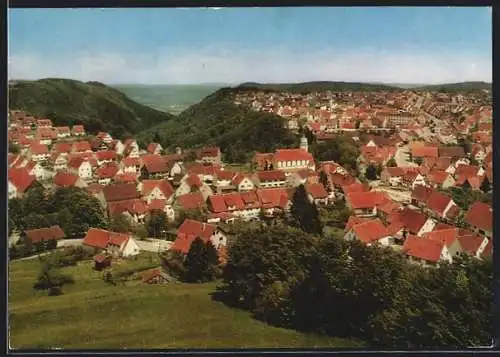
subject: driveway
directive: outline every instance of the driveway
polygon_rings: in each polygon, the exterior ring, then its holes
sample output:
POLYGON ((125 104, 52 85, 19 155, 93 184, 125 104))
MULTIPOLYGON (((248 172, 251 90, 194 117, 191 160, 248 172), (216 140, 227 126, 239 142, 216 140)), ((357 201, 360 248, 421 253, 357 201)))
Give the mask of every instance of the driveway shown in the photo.
POLYGON ((411 202, 411 192, 409 191, 401 191, 385 187, 378 187, 373 189, 375 191, 386 192, 392 200, 401 203, 407 203, 411 202))
POLYGON ((77 239, 64 239, 57 242, 57 248, 64 247, 74 247, 81 246, 83 242, 83 238, 79 238, 77 239))

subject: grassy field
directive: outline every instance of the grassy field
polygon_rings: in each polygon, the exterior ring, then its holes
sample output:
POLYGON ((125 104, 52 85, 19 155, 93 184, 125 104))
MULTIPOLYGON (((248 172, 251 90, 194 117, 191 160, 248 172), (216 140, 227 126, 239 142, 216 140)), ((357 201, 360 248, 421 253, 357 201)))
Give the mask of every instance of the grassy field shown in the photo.
MULTIPOLYGON (((77 266, 63 269, 63 273, 72 274, 76 284, 63 287, 64 295, 51 297, 32 288, 40 266, 38 259, 24 261, 17 261, 9 263, 9 324, 10 346, 15 349, 29 348, 204 348, 277 347, 354 347, 359 345, 352 341, 305 334, 290 330, 273 327, 252 318, 248 312, 230 308, 211 299, 210 293, 215 290, 215 283, 203 284, 188 284, 176 283, 155 286, 143 284, 140 280, 131 279, 124 284, 110 285, 101 280, 102 273, 92 270, 92 262, 82 262, 77 266)), ((144 253, 138 261, 122 264, 113 268, 120 271, 145 268, 155 265, 156 254, 144 253)))

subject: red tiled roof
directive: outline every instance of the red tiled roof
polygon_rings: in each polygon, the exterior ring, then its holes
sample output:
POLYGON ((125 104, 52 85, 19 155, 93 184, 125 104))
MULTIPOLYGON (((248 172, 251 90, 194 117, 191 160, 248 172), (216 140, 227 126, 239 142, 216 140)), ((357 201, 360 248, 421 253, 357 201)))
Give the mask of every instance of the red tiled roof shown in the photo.
POLYGON ((172 246, 170 250, 176 250, 186 254, 188 253, 192 243, 197 237, 201 238, 205 243, 209 241, 216 228, 216 226, 207 223, 186 219, 179 228, 177 233, 177 237, 172 246))
POLYGON ((137 199, 130 199, 121 201, 109 202, 108 206, 111 216, 122 213, 127 212, 131 214, 142 214, 146 213, 148 209, 144 201, 136 198, 137 199))
POLYGON ((434 190, 422 185, 418 185, 413 189, 411 198, 414 199, 422 203, 426 203, 427 202, 429 197, 434 191, 434 190))
POLYGON ((111 234, 108 243, 109 244, 115 245, 120 247, 126 242, 130 239, 130 235, 125 233, 118 233, 110 232, 111 234))
POLYGON ((477 201, 472 205, 470 206, 468 211, 465 217, 465 221, 471 225, 487 232, 492 232, 493 220, 492 210, 491 206, 481 202, 477 201))
POLYGON ((159 210, 163 211, 165 209, 166 203, 166 199, 152 199, 149 204, 148 209, 149 211, 154 210, 159 210))
POLYGON ((168 180, 164 179, 162 180, 144 180, 142 181, 143 185, 142 192, 141 192, 143 196, 145 196, 152 192, 154 188, 158 187, 160 190, 165 196, 167 198, 174 194, 174 190, 168 180))
POLYGON ((91 194, 97 194, 101 192, 103 190, 104 186, 97 183, 90 183, 86 188, 87 191, 91 194))
POLYGON ((404 175, 404 171, 402 168, 398 167, 387 167, 386 170, 390 177, 400 177, 404 175))
POLYGON ((123 159, 122 158, 121 163, 125 166, 123 167, 139 166, 141 162, 139 158, 131 157, 127 157, 123 159))
POLYGON ((365 185, 361 183, 354 183, 350 184, 341 186, 342 191, 346 194, 357 192, 368 192, 369 190, 369 188, 365 185))
POLYGON ((346 224, 345 229, 346 232, 350 230, 353 226, 361 223, 366 222, 372 220, 369 218, 360 217, 354 216, 350 216, 346 224))
POLYGON ((202 186, 202 183, 200 179, 197 175, 189 175, 185 180, 187 184, 191 187, 198 187, 198 188, 202 186))
POLYGON ((360 240, 365 243, 371 243, 376 241, 387 236, 388 234, 387 228, 385 227, 379 219, 374 219, 367 221, 354 225, 353 225, 352 229, 358 238, 360 240))
POLYGON ((53 151, 57 153, 68 153, 71 151, 72 145, 71 143, 55 143, 52 150, 53 151))
POLYGON ((346 201, 348 201, 353 209, 357 209, 372 208, 376 206, 384 203, 387 201, 387 197, 385 193, 373 191, 367 192, 353 192, 346 194, 346 201))
POLYGON ((278 149, 274 155, 274 161, 294 161, 303 160, 311 162, 315 161, 314 160, 311 154, 308 152, 304 150, 300 149, 278 149))
POLYGON ((115 151, 106 150, 104 151, 97 151, 95 155, 96 155, 97 160, 101 161, 104 160, 115 160, 117 155, 115 151))
POLYGON ((29 148, 29 149, 33 155, 43 154, 48 153, 48 149, 47 145, 36 143, 32 143, 29 148))
POLYGON ((438 262, 440 259, 441 253, 445 244, 442 242, 432 240, 413 236, 409 235, 406 240, 403 246, 403 252, 409 256, 416 258, 423 259, 430 262, 438 262))
POLYGON ((450 175, 449 173, 445 171, 433 170, 427 176, 430 182, 440 185, 442 185, 450 175))
POLYGON ((438 157, 438 147, 426 146, 417 147, 419 146, 411 148, 411 153, 413 157, 438 157))
POLYGON ((486 237, 473 234, 470 234, 466 235, 457 237, 461 247, 464 252, 472 255, 476 255, 482 243, 487 239, 486 237))
POLYGON ((280 170, 273 170, 271 171, 259 171, 258 170, 257 175, 259 182, 278 181, 285 181, 286 177, 284 172, 280 170))
POLYGON ((135 183, 127 183, 125 184, 114 184, 105 186, 103 190, 104 196, 107 202, 119 201, 132 199, 139 198, 140 194, 137 190, 135 183))
POLYGON ((183 208, 188 210, 191 209, 202 208, 204 204, 204 200, 203 196, 200 192, 196 192, 194 193, 190 193, 182 195, 177 197, 177 201, 183 208))
POLYGON ((91 146, 89 142, 87 141, 79 141, 73 143, 72 150, 75 152, 82 152, 89 151, 91 150, 91 146))
POLYGON ((149 173, 163 173, 169 171, 168 163, 167 162, 164 158, 159 155, 146 155, 141 157, 142 162, 146 168, 149 173))
POLYGON ((399 217, 400 221, 402 221, 404 225, 411 234, 417 234, 427 221, 429 217, 420 212, 406 208, 401 211, 399 217))
POLYGON ((66 172, 58 172, 54 177, 54 184, 58 186, 65 187, 70 187, 74 186, 79 178, 79 176, 66 172))
POLYGON ((434 191, 429 197, 427 201, 427 207, 431 210, 437 213, 442 214, 452 199, 452 198, 440 192, 436 191, 434 191))
POLYGON ((287 205, 289 198, 288 194, 286 189, 282 188, 270 188, 268 189, 261 189, 256 191, 258 197, 261 204, 263 208, 279 208, 284 209, 287 205))
POLYGON ((96 174, 98 178, 113 178, 119 170, 118 166, 114 165, 110 165, 108 166, 102 167, 97 169, 96 174))
POLYGON ((307 193, 311 194, 314 199, 323 199, 327 197, 328 197, 328 193, 325 189, 323 185, 319 183, 315 183, 317 184, 306 184, 305 187, 307 193))
POLYGON ((108 243, 110 235, 110 232, 106 231, 106 230, 94 228, 90 228, 87 233, 83 241, 83 245, 85 245, 93 247, 105 249, 108 243))
POLYGON ((477 176, 478 173, 481 167, 469 165, 459 165, 456 167, 455 174, 456 176, 460 176, 471 177, 477 176))
POLYGON ((429 232, 423 235, 423 238, 425 238, 436 241, 445 243, 447 247, 448 247, 455 242, 455 241, 458 237, 459 229, 454 227, 452 228, 446 229, 429 232))
POLYGON ((41 241, 58 240, 64 238, 65 234, 60 227, 57 225, 52 227, 29 230, 25 231, 26 235, 31 241, 32 243, 36 243, 41 241))
POLYGON ((23 193, 35 180, 35 176, 29 174, 28 170, 25 168, 8 168, 8 179, 16 188, 19 192, 23 193))
MULTIPOLYGON (((217 170, 215 173, 216 176, 218 180, 224 180, 231 181, 237 174, 236 172, 224 170, 217 170)), ((190 172, 192 173, 191 170, 190 172)))
POLYGON ((151 153, 154 153, 156 149, 159 145, 158 143, 150 143, 147 148, 147 151, 151 153))
POLYGON ((136 183, 138 180, 138 178, 136 174, 132 173, 122 173, 124 174, 119 174, 115 175, 114 179, 116 183, 136 183))
POLYGON ((209 147, 201 149, 200 153, 201 157, 218 157, 216 156, 220 155, 220 148, 218 147, 209 147))

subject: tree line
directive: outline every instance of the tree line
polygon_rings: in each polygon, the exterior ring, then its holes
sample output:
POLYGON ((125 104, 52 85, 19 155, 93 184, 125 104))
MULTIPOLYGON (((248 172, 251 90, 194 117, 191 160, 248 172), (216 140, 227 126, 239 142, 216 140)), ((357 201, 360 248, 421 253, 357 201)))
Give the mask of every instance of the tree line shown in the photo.
POLYGON ((339 337, 348 337, 363 340, 373 346, 411 348, 450 346, 476 346, 489 344, 492 334, 492 261, 488 259, 482 261, 466 256, 458 256, 452 264, 443 264, 434 269, 427 269, 409 263, 401 254, 390 249, 377 246, 368 247, 357 241, 350 242, 331 236, 318 237, 293 227, 276 226, 249 228, 240 232, 229 247, 228 262, 223 271, 223 280, 216 295, 228 304, 250 310, 256 318, 278 326, 339 337))

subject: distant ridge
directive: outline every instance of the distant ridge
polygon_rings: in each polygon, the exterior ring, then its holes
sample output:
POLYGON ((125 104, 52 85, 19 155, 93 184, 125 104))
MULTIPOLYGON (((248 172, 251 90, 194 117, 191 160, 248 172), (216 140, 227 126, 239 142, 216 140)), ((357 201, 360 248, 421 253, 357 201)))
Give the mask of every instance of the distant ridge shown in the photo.
POLYGON ((470 82, 463 82, 444 84, 430 85, 426 85, 418 87, 411 89, 418 91, 431 91, 452 92, 465 92, 485 90, 492 90, 492 84, 487 82, 475 81, 470 82))
POLYGON ((263 83, 249 82, 243 83, 235 88, 239 90, 253 89, 270 90, 278 90, 299 93, 306 93, 318 91, 389 91, 402 90, 400 88, 393 86, 381 84, 354 82, 330 81, 310 81, 312 82, 294 83, 263 83))

